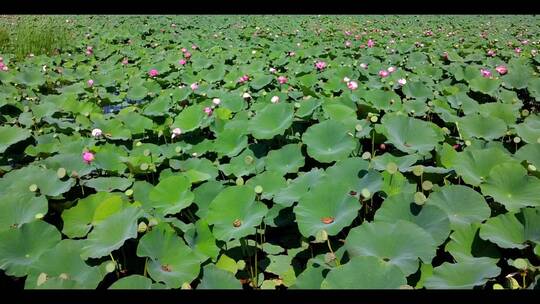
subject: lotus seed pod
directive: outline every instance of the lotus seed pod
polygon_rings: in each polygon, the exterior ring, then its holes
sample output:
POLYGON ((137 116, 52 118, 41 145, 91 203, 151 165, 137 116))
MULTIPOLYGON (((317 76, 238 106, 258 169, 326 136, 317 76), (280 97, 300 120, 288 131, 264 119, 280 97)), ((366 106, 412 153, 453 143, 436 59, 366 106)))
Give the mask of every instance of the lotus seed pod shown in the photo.
POLYGON ((299 102, 295 102, 294 105, 295 108, 300 108, 301 106, 301 104, 299 102))
POLYGON ((236 184, 236 185, 240 186, 244 184, 244 181, 242 177, 238 177, 235 182, 236 184))
POLYGON ((329 264, 330 263, 336 260, 336 255, 334 254, 335 253, 330 252, 326 253, 324 257, 325 263, 329 264))
POLYGON ((37 279, 36 285, 39 286, 45 283, 47 279, 47 274, 45 273, 40 273, 37 279))
POLYGON ((326 231, 325 230, 321 230, 319 231, 318 231, 315 237, 315 241, 316 243, 320 243, 324 242, 328 240, 328 235, 326 231))
POLYGON ((412 286, 408 285, 402 285, 398 288, 401 289, 411 290, 414 289, 412 286))
POLYGON ((371 196, 371 192, 368 190, 370 189, 364 188, 361 190, 361 194, 364 199, 369 199, 371 196))
POLYGON ((150 150, 149 149, 145 149, 143 152, 144 157, 145 156, 149 156, 150 154, 150 150))
POLYGON ((396 165, 394 162, 389 162, 386 166, 386 171, 391 174, 393 174, 397 173, 398 169, 397 163, 396 165))
POLYGON ((67 280, 69 279, 69 275, 66 273, 61 273, 59 276, 59 278, 63 280, 67 280))
POLYGON ((418 205, 423 205, 426 201, 427 199, 425 195, 421 192, 416 192, 414 195, 414 202, 418 205))
POLYGON ((424 173, 423 172, 424 167, 422 165, 418 165, 412 168, 414 169, 412 171, 415 176, 420 176, 424 173))
POLYGON ((129 197, 133 195, 133 189, 128 189, 124 192, 125 194, 125 195, 129 197))
POLYGON ((29 190, 32 192, 36 192, 38 190, 38 186, 36 184, 32 184, 29 186, 29 190))
POLYGON ((426 191, 428 191, 432 189, 433 187, 433 185, 431 181, 427 181, 427 180, 422 183, 422 189, 426 191))
POLYGON ((370 119, 371 122, 376 123, 378 121, 378 117, 376 116, 372 116, 370 119))
POLYGON ((361 159, 367 160, 371 158, 371 153, 369 152, 364 152, 361 157, 363 158, 361 159))
POLYGON ((252 164, 254 160, 254 158, 252 156, 248 155, 244 158, 244 161, 247 166, 248 165, 252 164))
POLYGON ((528 170, 532 172, 535 172, 537 169, 534 165, 530 164, 528 166, 528 170))
POLYGON ((140 169, 143 171, 144 171, 148 170, 149 166, 147 163, 143 163, 140 165, 140 169))
POLYGON ((158 220, 154 218, 150 218, 152 219, 149 219, 148 227, 152 227, 158 225, 158 220))
POLYGON ((530 113, 529 110, 525 109, 523 110, 522 110, 521 114, 523 117, 527 117, 530 113))
POLYGON ((39 219, 38 220, 43 218, 44 216, 44 214, 42 213, 37 213, 34 217, 35 219, 39 219))
POLYGON ((176 146, 175 148, 175 152, 178 154, 181 153, 182 149, 180 146, 176 146))
POLYGON ((355 130, 359 132, 361 132, 363 129, 362 125, 358 124, 355 125, 355 130))
POLYGON ((147 229, 148 227, 146 223, 144 222, 142 222, 138 224, 138 232, 140 233, 144 233, 147 229))
POLYGON ((516 143, 516 144, 521 142, 521 138, 517 136, 513 138, 514 143, 516 143))
POLYGON ((471 141, 467 140, 465 142, 466 147, 467 146, 468 146, 472 145, 471 141))
POLYGON ((60 180, 61 179, 65 177, 67 172, 66 173, 66 169, 61 167, 61 169, 60 167, 57 171, 57 176, 60 180))
POLYGON ((136 144, 137 147, 140 147, 142 144, 142 142, 138 141, 136 144))
POLYGON ((232 224, 234 228, 235 227, 237 228, 240 227, 242 225, 242 221, 239 219, 235 219, 232 224))
POLYGON ((263 187, 259 185, 255 186, 255 189, 254 189, 257 194, 259 194, 263 192, 263 187))

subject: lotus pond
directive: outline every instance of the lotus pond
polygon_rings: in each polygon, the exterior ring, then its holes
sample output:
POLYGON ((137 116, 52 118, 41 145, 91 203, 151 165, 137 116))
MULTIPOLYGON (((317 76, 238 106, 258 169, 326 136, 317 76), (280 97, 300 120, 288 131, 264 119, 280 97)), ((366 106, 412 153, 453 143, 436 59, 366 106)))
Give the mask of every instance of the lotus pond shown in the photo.
POLYGON ((423 289, 537 289, 540 269, 540 121, 539 18, 529 16, 56 16, 76 38, 69 44, 49 54, 30 54, 21 58, 7 51, 0 55, 0 284, 28 289, 76 288, 199 289, 423 289))

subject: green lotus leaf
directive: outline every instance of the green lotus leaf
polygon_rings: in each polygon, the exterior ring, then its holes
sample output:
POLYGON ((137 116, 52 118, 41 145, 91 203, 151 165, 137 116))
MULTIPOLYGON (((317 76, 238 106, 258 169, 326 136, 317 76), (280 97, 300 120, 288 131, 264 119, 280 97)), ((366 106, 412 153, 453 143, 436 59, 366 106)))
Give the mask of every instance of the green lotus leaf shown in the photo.
POLYGON ((218 167, 226 176, 233 175, 238 177, 243 176, 253 174, 253 173, 262 171, 264 164, 263 160, 256 157, 254 153, 251 149, 245 149, 242 153, 235 157, 227 164, 223 164, 218 167))
POLYGON ((514 248, 523 249, 529 245, 524 242, 529 241, 540 243, 540 209, 536 208, 523 208, 520 213, 505 213, 489 219, 480 227, 480 237, 483 239, 488 240, 496 244, 502 248, 514 248))
POLYGON ((0 180, 0 194, 7 193, 23 193, 30 192, 29 187, 34 184, 37 185, 37 188, 42 195, 52 196, 52 197, 60 195, 68 191, 74 185, 75 181, 74 179, 70 179, 63 181, 57 178, 56 171, 47 169, 33 165, 29 165, 20 169, 11 171, 3 176, 0 180))
POLYGON ((404 285, 406 285, 407 281, 402 271, 395 265, 380 258, 373 256, 354 256, 350 261, 343 265, 333 269, 328 273, 321 285, 321 289, 397 289, 404 285))
POLYGON ((299 174, 297 178, 290 182, 287 188, 283 189, 274 196, 274 202, 287 207, 298 201, 304 194, 308 193, 311 189, 325 174, 323 170, 317 169, 313 169, 307 173, 299 174))
POLYGON ((399 96, 395 92, 379 90, 368 90, 363 95, 363 99, 365 100, 375 108, 379 110, 390 111, 398 105, 399 105, 401 100, 399 96))
POLYGON ((475 91, 490 95, 494 94, 499 88, 501 83, 501 80, 497 79, 491 79, 479 76, 469 81, 470 85, 470 86, 473 91, 475 91))
POLYGON ((305 131, 302 137, 303 142, 307 145, 307 154, 320 162, 327 163, 347 158, 352 151, 356 148, 356 143, 353 137, 346 133, 349 132, 346 126, 339 121, 329 120, 324 121, 311 126, 305 131))
POLYGON ((403 93, 409 97, 416 98, 425 99, 429 99, 433 98, 433 90, 424 84, 424 83, 416 81, 410 81, 404 86, 403 87, 403 93))
POLYGON ((35 196, 30 193, 21 194, 15 193, 7 193, 0 196, 0 232, 15 227, 19 227, 24 224, 32 222, 37 220, 44 216, 48 211, 48 206, 47 199, 43 196, 35 196))
POLYGON ((86 259, 89 258, 97 258, 105 256, 118 249, 123 245, 126 240, 137 237, 137 221, 143 211, 133 205, 118 212, 95 224, 93 230, 89 233, 82 249, 81 256, 86 259))
POLYGON ((388 197, 402 193, 416 193, 416 184, 410 183, 408 179, 404 175, 398 171, 396 173, 392 174, 386 171, 381 174, 382 178, 382 184, 380 190, 385 193, 388 197))
POLYGON ((300 103, 300 107, 297 110, 295 114, 298 117, 305 117, 309 116, 320 106, 322 102, 320 100, 309 98, 311 99, 304 100, 300 103))
POLYGON ((150 258, 147 263, 149 275, 156 281, 165 283, 168 288, 179 288, 185 283, 190 283, 199 275, 200 269, 200 260, 196 255, 174 231, 171 227, 164 224, 161 224, 154 228, 140 239, 137 249, 137 256, 150 258))
POLYGON ((296 279, 294 284, 289 288, 294 289, 320 289, 322 283, 324 279, 323 274, 323 268, 321 267, 316 268, 312 265, 308 265, 304 271, 298 275, 296 279))
POLYGON ((481 150, 471 149, 466 149, 465 151, 458 153, 454 160, 454 168, 457 174, 462 178, 464 182, 473 186, 478 186, 485 181, 488 177, 492 168, 497 165, 503 163, 512 162, 512 158, 500 148, 489 148, 481 150))
POLYGON ((87 187, 92 188, 99 192, 105 191, 106 192, 110 192, 114 190, 118 190, 123 191, 130 187, 134 181, 131 179, 119 177, 98 177, 88 180, 84 181, 82 184, 87 187))
POLYGON ((530 78, 528 84, 528 90, 530 94, 534 97, 536 101, 540 101, 540 78, 530 78))
POLYGON ((246 134, 246 130, 238 127, 232 128, 227 128, 223 131, 216 134, 216 139, 214 142, 214 151, 218 153, 220 156, 224 155, 229 157, 233 157, 239 153, 245 148, 246 148, 248 143, 248 139, 246 134))
POLYGON ((214 264, 209 264, 203 268, 203 276, 200 283, 197 287, 197 289, 242 289, 242 286, 239 280, 235 278, 235 276, 229 272, 218 268, 214 264))
POLYGON ((273 171, 266 171, 262 173, 255 176, 247 181, 246 184, 251 187, 255 190, 258 186, 262 187, 262 191, 261 196, 262 199, 271 199, 274 195, 278 193, 283 189, 287 187, 286 179, 280 174, 273 171))
POLYGON ((527 175, 527 170, 517 163, 505 163, 494 166, 484 184, 480 185, 482 194, 491 196, 496 201, 504 205, 507 210, 514 212, 519 211, 520 208, 531 206, 535 207, 540 205, 540 197, 538 194, 540 190, 540 179, 527 175))
POLYGON ((142 115, 135 112, 129 112, 125 113, 120 113, 124 115, 117 116, 125 125, 131 132, 133 134, 141 134, 148 130, 152 130, 153 124, 152 120, 142 115))
POLYGON ((253 80, 251 82, 250 80, 250 85, 253 89, 257 91, 263 88, 269 84, 271 83, 274 78, 275 77, 273 77, 269 75, 255 75, 253 80))
POLYGON ((48 169, 57 170, 60 168, 65 168, 67 175, 73 175, 73 171, 78 175, 76 176, 82 177, 89 174, 96 169, 95 163, 89 165, 82 161, 82 153, 60 153, 53 156, 46 158, 42 162, 48 169))
POLYGON ((416 224, 430 234, 437 244, 443 243, 447 238, 450 232, 450 222, 445 212, 440 208, 436 206, 426 204, 419 209, 414 203, 414 195, 411 193, 401 193, 385 199, 382 205, 377 211, 374 218, 375 222, 385 222, 392 223, 399 220, 404 220, 416 224))
POLYGON ((353 157, 338 161, 333 165, 326 169, 326 174, 329 179, 340 180, 342 184, 350 190, 357 189, 357 193, 362 190, 358 188, 358 183, 361 183, 360 175, 362 178, 367 172, 369 166, 368 162, 359 157, 353 157))
POLYGON ((170 176, 163 179, 149 192, 149 199, 154 202, 153 207, 154 208, 163 215, 174 214, 187 207, 193 202, 194 194, 190 191, 191 185, 190 181, 186 176, 178 175, 170 176))
MULTIPOLYGON (((93 163, 96 168, 119 173, 123 173, 127 167, 123 162, 122 164, 122 158, 127 156, 126 150, 121 147, 115 145, 107 144, 99 147, 101 148, 95 154, 95 159, 93 163)), ((80 164, 80 155, 77 155, 79 159, 80 164)), ((65 169, 69 169, 69 167, 65 169)))
POLYGON ((64 223, 62 233, 72 238, 79 237, 84 237, 90 231, 92 227, 100 221, 124 208, 127 204, 119 195, 105 192, 98 192, 82 199, 78 200, 77 205, 62 212, 62 219, 64 223))
POLYGON ((407 153, 415 153, 424 154, 434 149, 438 142, 443 140, 443 136, 439 128, 435 124, 417 119, 401 115, 392 115, 388 114, 383 116, 382 120, 381 131, 388 141, 394 145, 398 149, 407 153))
POLYGON ((218 170, 214 164, 209 160, 205 158, 193 158, 183 161, 173 162, 173 160, 169 161, 170 166, 176 170, 185 171, 185 175, 189 178, 192 183, 203 181, 216 178, 218 175, 218 170), (201 178, 195 179, 195 174, 199 174, 205 178, 201 178))
POLYGON ((250 121, 249 128, 254 138, 259 139, 270 139, 277 135, 282 135, 292 124, 294 113, 294 106, 291 104, 282 102, 277 104, 268 104, 258 111, 254 117, 250 121))
POLYGON ((531 115, 524 120, 521 124, 516 125, 515 129, 517 133, 525 142, 532 143, 540 143, 540 116, 536 115, 531 115))
POLYGON ((450 263, 446 262, 439 266, 434 268, 432 275, 426 279, 424 286, 429 289, 471 289, 476 286, 480 286, 486 283, 490 279, 499 275, 502 270, 496 266, 496 262, 489 258, 472 258, 468 260, 456 263, 450 263))
POLYGON ((148 95, 148 89, 144 86, 137 86, 130 88, 127 93, 127 97, 134 100, 140 100, 144 98, 148 95))
POLYGON ((81 257, 81 240, 76 240, 64 239, 58 243, 55 247, 48 250, 42 254, 36 262, 31 265, 30 272, 25 282, 25 289, 49 288, 47 281, 53 279, 58 279, 62 281, 62 285, 67 285, 71 288, 78 289, 96 289, 107 273, 102 267, 96 266, 92 267, 86 264, 81 257), (39 277, 43 272, 48 279, 44 282, 40 282, 39 277))
POLYGON ((162 116, 166 115, 171 107, 171 97, 162 95, 153 100, 144 107, 143 114, 147 116, 162 116))
POLYGON ((445 245, 445 250, 452 255, 455 260, 459 262, 470 260, 471 258, 482 257, 488 257, 496 259, 500 256, 496 246, 488 241, 481 239, 479 234, 479 230, 482 224, 477 223, 467 225, 463 225, 455 229, 450 236, 450 241, 445 245))
POLYGON ((513 89, 522 89, 526 88, 529 81, 533 76, 533 72, 529 65, 515 63, 509 65, 507 74, 501 77, 504 86, 513 89))
POLYGON ((176 128, 180 128, 183 133, 188 132, 195 130, 200 127, 206 115, 204 111, 204 107, 200 104, 196 105, 189 106, 183 109, 178 116, 176 116, 175 120, 171 127, 172 129, 176 128))
POLYGON ((515 158, 521 161, 525 161, 524 160, 538 168, 540 168, 540 143, 533 143, 531 144, 527 144, 523 146, 514 154, 515 158))
POLYGON ((437 206, 445 212, 450 220, 450 227, 454 230, 462 226, 468 225, 472 223, 476 223, 481 222, 490 217, 491 213, 491 210, 483 196, 471 188, 461 185, 447 185, 430 194, 426 202, 426 206, 437 206))
POLYGON ((132 135, 129 129, 127 129, 121 121, 116 119, 112 119, 106 120, 101 118, 99 119, 95 119, 94 122, 95 127, 101 129, 104 134, 108 134, 108 138, 115 140, 130 140, 132 135))
POLYGON ((221 191, 213 200, 210 204, 207 216, 208 223, 213 226, 213 234, 219 240, 229 241, 233 239, 237 239, 255 233, 255 226, 259 225, 268 210, 266 206, 259 202, 255 201, 255 193, 251 187, 247 186, 230 186, 221 191))
POLYGON ((32 265, 49 249, 54 247, 61 239, 61 235, 57 228, 43 221, 34 221, 34 222, 23 224, 19 229, 11 229, 0 232, 0 269, 3 269, 6 274, 12 276, 21 277, 27 275, 32 265))
POLYGON ((296 173, 300 168, 304 166, 305 162, 304 157, 301 151, 301 146, 296 144, 290 144, 282 146, 280 149, 270 151, 267 156, 265 163, 266 163, 266 170, 271 171, 284 175, 287 173, 296 173))
POLYGON ((28 138, 31 136, 30 130, 17 127, 9 126, 0 126, 0 153, 4 153, 7 148, 12 145, 28 138))
POLYGON ((400 172, 405 172, 419 160, 418 156, 414 154, 410 155, 401 156, 399 157, 395 156, 390 153, 384 153, 384 154, 373 157, 371 163, 374 169, 377 170, 382 171, 386 170, 387 164, 391 162, 395 163, 397 165, 400 172))
POLYGON ((198 208, 196 215, 200 218, 206 218, 208 212, 208 208, 213 199, 225 188, 222 182, 216 181, 209 181, 202 184, 193 191, 194 195, 194 202, 198 208))
POLYGON ((195 226, 184 234, 184 238, 189 246, 193 249, 195 253, 201 255, 201 260, 204 261, 210 258, 215 261, 219 255, 220 249, 217 247, 215 238, 212 233, 205 219, 199 219, 195 224, 195 226))
POLYGON ((351 257, 358 256, 373 256, 384 260, 393 265, 395 265, 406 275, 414 273, 418 269, 420 259, 425 263, 430 263, 434 256, 437 247, 435 242, 429 233, 417 225, 407 221, 399 220, 392 223, 382 222, 374 222, 370 223, 366 222, 359 226, 351 229, 345 243, 345 248, 351 257))
POLYGON ((44 84, 45 82, 45 78, 44 76, 38 68, 27 68, 29 69, 24 69, 17 73, 15 77, 15 80, 19 83, 24 85, 28 87, 38 87, 44 84))
POLYGON ((505 135, 507 130, 506 123, 502 119, 495 117, 486 117, 477 113, 476 115, 468 115, 464 117, 459 120, 459 127, 462 134, 464 138, 475 137, 490 140, 496 139, 500 137, 505 135))
POLYGON ((109 288, 110 289, 152 289, 152 280, 144 276, 135 274, 125 277, 124 277, 114 282, 109 288))
POLYGON ((361 207, 360 202, 354 197, 349 194, 349 190, 347 186, 333 179, 327 178, 321 182, 309 192, 302 196, 298 204, 294 209, 299 230, 305 237, 314 236, 322 230, 325 230, 330 235, 337 235, 342 229, 351 224, 361 207))

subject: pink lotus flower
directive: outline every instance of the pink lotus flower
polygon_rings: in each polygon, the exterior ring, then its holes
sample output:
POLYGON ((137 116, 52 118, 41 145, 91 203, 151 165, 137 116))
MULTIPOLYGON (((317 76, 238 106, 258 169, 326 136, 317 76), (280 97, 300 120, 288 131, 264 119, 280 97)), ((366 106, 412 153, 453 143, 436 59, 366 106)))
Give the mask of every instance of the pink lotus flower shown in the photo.
POLYGON ((367 42, 367 46, 370 48, 372 48, 375 44, 375 42, 371 39, 370 38, 367 42))
POLYGON ((367 69, 368 68, 368 64, 364 63, 361 63, 359 66, 364 69, 367 69))
POLYGON ((285 76, 279 76, 278 78, 278 82, 281 84, 286 84, 288 80, 285 76))
POLYGON ((507 70, 506 66, 502 65, 500 65, 495 68, 495 69, 498 73, 502 75, 506 74, 508 70, 507 70))
POLYGON ((190 52, 185 52, 184 55, 185 58, 188 59, 192 56, 190 52))
POLYGON ((520 42, 524 45, 527 45, 529 42, 529 40, 524 40, 520 42))
POLYGON ((150 77, 154 77, 160 74, 159 73, 157 70, 158 69, 151 69, 148 74, 149 74, 150 77))
POLYGON ((490 50, 487 51, 487 55, 491 57, 495 57, 496 53, 495 51, 490 49, 490 50))
POLYGON ((186 48, 182 48, 181 50, 183 53, 187 52, 187 49, 186 48))
POLYGON ((392 73, 396 71, 396 68, 392 66, 390 67, 386 70, 390 73, 392 73))
POLYGON ((295 56, 295 52, 293 51, 291 51, 291 53, 290 51, 288 55, 291 57, 295 56))
POLYGON ((350 47, 352 44, 352 42, 348 40, 345 42, 345 46, 348 47, 350 47))
POLYGON ((188 62, 184 59, 180 59, 179 62, 180 65, 184 65, 188 62))
POLYGON ((191 47, 194 51, 195 50, 198 48, 197 46, 193 44, 191 47))
POLYGON ((92 51, 88 51, 88 49, 85 53, 87 54, 85 55, 91 55, 94 53, 92 51))
POLYGON ((175 139, 173 138, 180 136, 182 132, 180 128, 174 128, 172 131, 171 139, 175 139))
POLYGON ((349 81, 347 84, 347 87, 351 90, 355 90, 359 87, 358 86, 357 82, 353 81, 349 81))
POLYGON ((326 67, 326 63, 323 61, 317 61, 315 64, 315 65, 318 70, 322 70, 326 67))
POLYGON ((533 57, 537 55, 538 51, 536 49, 532 49, 534 50, 531 50, 531 56, 533 56, 533 57))
POLYGON ((427 36, 432 36, 433 34, 434 33, 430 30, 426 31, 424 34, 427 36))
POLYGON ((346 31, 343 33, 347 36, 350 36, 351 34, 351 32, 350 31, 346 31))
POLYGON ((213 104, 217 106, 218 105, 222 102, 221 101, 219 98, 214 98, 212 101, 213 104))
POLYGON ((204 111, 208 116, 211 116, 213 111, 210 107, 206 107, 205 106, 204 111))
POLYGON ((190 86, 190 88, 194 91, 198 89, 198 83, 192 83, 190 86))
POLYGON ((486 69, 481 69, 480 71, 482 76, 486 78, 487 78, 491 77, 492 73, 488 70, 486 69))
POLYGON ((171 27, 175 28, 176 26, 177 25, 173 23, 172 22, 171 27))
POLYGON ((390 73, 386 70, 383 70, 379 71, 378 75, 383 78, 387 77, 389 74, 390 73))
POLYGON ((343 82, 347 83, 348 82, 351 80, 347 77, 344 77, 343 80, 343 82))
POLYGON ((124 58, 122 62, 123 65, 127 65, 129 62, 127 58, 124 58))
POLYGON ((247 82, 249 80, 249 76, 248 75, 244 75, 240 77, 238 82, 241 83, 247 82))
POLYGON ((522 50, 520 50, 522 49, 518 47, 514 49, 514 50, 516 54, 520 54, 522 50))
POLYGON ((92 87, 94 83, 95 82, 91 79, 87 81, 88 86, 91 87, 92 87))
POLYGON ((84 151, 82 155, 83 161, 88 164, 90 164, 95 158, 94 154, 88 151, 84 151))
POLYGON ((402 86, 406 84, 407 83, 406 79, 402 78, 400 79, 398 79, 398 84, 402 86))
POLYGON ((3 57, 0 57, 0 62, 3 62, 3 57))
POLYGON ((272 66, 269 70, 269 72, 273 74, 277 72, 278 71, 274 68, 272 66))
POLYGON ((98 128, 94 128, 96 129, 93 129, 91 133, 93 137, 100 137, 102 134, 102 130, 98 128))
POLYGON ((359 47, 359 48, 364 49, 366 47, 365 44, 361 44, 359 47))
POLYGON ((279 102, 279 96, 273 96, 271 99, 271 103, 274 103, 275 104, 279 102))
POLYGON ((8 66, 4 66, 6 65, 2 66, 1 70, 2 68, 2 72, 3 71, 7 72, 9 70, 8 66))

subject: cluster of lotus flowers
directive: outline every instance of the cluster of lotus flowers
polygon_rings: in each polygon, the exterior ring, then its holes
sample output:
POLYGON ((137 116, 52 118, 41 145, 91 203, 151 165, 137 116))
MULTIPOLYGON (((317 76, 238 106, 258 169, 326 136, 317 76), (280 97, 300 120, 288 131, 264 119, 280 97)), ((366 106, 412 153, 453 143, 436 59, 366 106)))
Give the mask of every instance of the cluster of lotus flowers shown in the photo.
MULTIPOLYGON (((501 75, 507 74, 508 70, 505 65, 500 65, 495 68, 495 70, 501 75)), ((490 70, 481 68, 480 71, 481 75, 486 78, 490 78, 492 77, 492 73, 490 70)))
POLYGON ((3 57, 0 57, 0 70, 3 71, 8 71, 9 69, 7 65, 3 62, 3 57))

